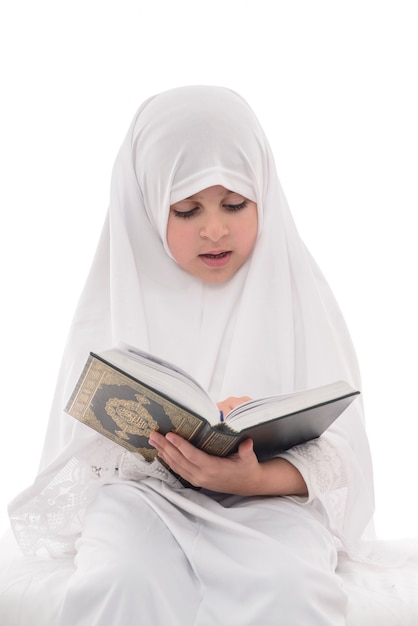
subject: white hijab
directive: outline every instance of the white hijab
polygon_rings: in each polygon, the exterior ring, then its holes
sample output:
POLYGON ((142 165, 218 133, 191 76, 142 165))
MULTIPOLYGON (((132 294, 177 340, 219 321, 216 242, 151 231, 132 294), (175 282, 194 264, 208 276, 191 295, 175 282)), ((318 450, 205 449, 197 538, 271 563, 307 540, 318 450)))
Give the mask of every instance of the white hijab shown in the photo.
MULTIPOLYGON (((190 371, 217 401, 231 395, 256 397, 319 385, 343 378, 360 389, 360 379, 355 355, 342 315, 322 275, 297 233, 279 182, 269 144, 252 110, 239 95, 225 88, 194 86, 170 90, 147 100, 137 112, 115 162, 112 179, 110 205, 96 255, 75 314, 63 360, 41 463, 41 472, 30 492, 31 498, 45 486, 85 444, 97 436, 65 414, 64 407, 90 350, 99 351, 124 342, 156 354, 190 371), (182 270, 173 259, 167 246, 166 227, 170 205, 212 185, 222 185, 258 203, 259 236, 251 257, 233 278, 223 284, 206 284, 182 270)), ((353 403, 329 434, 344 449, 360 511, 344 519, 342 533, 360 534, 371 515, 372 474, 360 402, 353 403)), ((29 494, 25 491, 16 508, 21 508, 29 494)))

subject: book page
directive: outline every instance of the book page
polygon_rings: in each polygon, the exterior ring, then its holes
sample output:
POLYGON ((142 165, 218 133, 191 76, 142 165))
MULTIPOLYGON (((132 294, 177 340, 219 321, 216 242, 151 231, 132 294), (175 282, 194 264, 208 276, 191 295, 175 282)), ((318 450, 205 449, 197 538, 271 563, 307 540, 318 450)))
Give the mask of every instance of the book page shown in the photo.
POLYGON ((344 381, 336 381, 336 382, 320 387, 278 396, 273 396, 249 401, 238 406, 226 416, 225 421, 235 428, 241 430, 248 428, 256 424, 305 410, 311 407, 336 401, 340 398, 355 395, 359 393, 344 381))
POLYGON ((116 348, 102 352, 98 355, 123 371, 159 392, 188 410, 207 419, 210 424, 217 424, 219 420, 219 409, 204 389, 191 377, 185 372, 172 364, 159 359, 152 355, 129 347, 126 351, 116 348))

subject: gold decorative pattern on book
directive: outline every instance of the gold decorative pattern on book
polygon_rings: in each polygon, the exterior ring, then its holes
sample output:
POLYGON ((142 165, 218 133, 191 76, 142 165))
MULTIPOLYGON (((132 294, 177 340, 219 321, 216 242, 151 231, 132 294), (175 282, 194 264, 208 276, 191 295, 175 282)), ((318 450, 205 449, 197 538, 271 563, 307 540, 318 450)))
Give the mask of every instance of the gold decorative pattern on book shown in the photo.
POLYGON ((205 439, 204 443, 200 447, 200 449, 210 454, 213 454, 219 456, 227 456, 236 445, 237 440, 236 435, 232 436, 226 432, 214 430, 212 430, 205 439))
POLYGON ((130 377, 120 372, 98 359, 90 357, 86 365, 83 375, 66 408, 71 415, 132 452, 140 453, 146 460, 152 461, 157 454, 155 449, 148 446, 147 440, 152 430, 161 430, 161 428, 146 406, 153 403, 159 406, 166 419, 167 426, 166 431, 172 430, 191 440, 202 427, 202 420, 130 377))
POLYGON ((130 440, 126 433, 136 435, 149 437, 152 431, 158 430, 158 424, 152 417, 143 404, 150 404, 149 400, 142 394, 135 394, 136 401, 115 397, 110 398, 106 403, 105 409, 107 413, 119 427, 121 429, 114 433, 124 440, 130 440))

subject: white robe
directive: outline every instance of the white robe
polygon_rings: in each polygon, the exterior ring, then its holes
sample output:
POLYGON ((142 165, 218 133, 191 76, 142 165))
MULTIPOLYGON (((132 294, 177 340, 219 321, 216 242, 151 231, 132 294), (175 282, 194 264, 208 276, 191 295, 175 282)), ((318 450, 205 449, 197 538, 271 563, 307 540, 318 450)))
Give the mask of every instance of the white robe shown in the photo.
POLYGON ((102 487, 86 516, 82 537, 77 542, 76 572, 72 578, 63 606, 59 626, 92 626, 169 624, 173 626, 208 626, 216 624, 228 626, 283 625, 337 626, 345 624, 346 595, 336 574, 337 556, 335 545, 321 515, 311 507, 302 507, 286 498, 240 498, 229 496, 213 499, 205 494, 161 484, 157 479, 149 478, 143 481, 116 483, 102 487))
MULTIPOLYGON (((73 320, 56 391, 39 474, 33 485, 11 502, 10 514, 15 534, 23 550, 30 553, 45 547, 52 555, 72 554, 77 540, 79 568, 69 589, 69 598, 76 593, 80 607, 84 588, 86 603, 94 590, 81 583, 95 563, 95 526, 103 549, 119 549, 128 557, 117 567, 133 574, 131 560, 137 561, 142 543, 129 551, 128 532, 141 538, 142 516, 156 515, 169 532, 172 545, 154 555, 158 571, 165 567, 186 587, 194 590, 193 602, 166 590, 171 605, 188 614, 183 624, 223 623, 209 615, 218 598, 219 613, 234 605, 242 613, 237 623, 309 623, 342 623, 344 599, 335 575, 335 545, 353 552, 373 513, 372 470, 360 399, 355 402, 320 439, 294 448, 283 455, 300 470, 308 486, 308 499, 231 499, 236 503, 223 507, 212 496, 179 490, 164 479, 133 474, 135 484, 128 488, 115 468, 129 467, 130 457, 62 412, 90 349, 98 352, 124 341, 180 365, 196 377, 216 401, 232 395, 262 396, 314 386, 343 378, 360 390, 361 384, 355 355, 342 315, 321 272, 300 239, 283 196, 269 145, 251 109, 238 95, 227 89, 204 86, 179 88, 151 98, 141 106, 122 145, 113 171, 109 211, 92 267, 73 320), (182 271, 172 258, 165 238, 169 205, 207 187, 220 184, 258 203, 259 235, 250 259, 231 280, 219 285, 208 285, 182 271), (298 579, 310 582, 305 604, 283 590, 284 570, 290 574, 285 584, 298 579), (250 593, 254 574, 260 581, 252 615, 241 600, 250 593), (138 513, 124 516, 124 531, 120 534, 116 524, 132 496, 138 513), (234 576, 235 591, 229 597, 224 588, 228 571, 234 576), (190 564, 184 569, 170 566, 171 558, 190 564), (199 528, 197 555, 189 541, 199 528), (224 583, 215 587, 216 572, 221 573, 224 583), (284 511, 295 516, 289 526, 284 511), (270 551, 275 555, 267 565, 264 561, 270 551), (261 510, 269 514, 265 526, 261 510), (279 618, 279 606, 288 606, 279 618), (254 538, 260 538, 260 553, 254 538), (217 554, 215 568, 210 558, 217 554)), ((98 624, 114 624, 116 619, 102 597, 95 597, 98 624)), ((62 624, 81 624, 83 609, 75 620, 73 602, 67 600, 62 624)), ((131 600, 142 607, 150 602, 146 595, 131 600)), ((150 612, 144 623, 168 623, 164 616, 152 621, 150 612)), ((103 585, 112 578, 103 570, 103 585)), ((157 578, 148 584, 159 586, 157 578)))

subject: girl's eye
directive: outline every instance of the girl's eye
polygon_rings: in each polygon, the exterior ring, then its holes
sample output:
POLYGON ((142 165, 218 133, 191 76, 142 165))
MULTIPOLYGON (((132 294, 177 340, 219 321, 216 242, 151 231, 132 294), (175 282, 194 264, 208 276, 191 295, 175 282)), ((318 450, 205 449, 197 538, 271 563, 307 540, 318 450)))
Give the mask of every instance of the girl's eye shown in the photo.
POLYGON ((192 217, 197 212, 198 208, 198 207, 185 211, 181 211, 173 209, 172 210, 175 217, 177 217, 185 219, 192 217))
MULTIPOLYGON (((197 206, 187 210, 181 210, 173 208, 171 209, 174 216, 183 219, 187 219, 192 217, 196 215, 201 207, 197 206)), ((248 202, 247 200, 244 200, 239 203, 235 204, 224 204, 223 207, 229 212, 235 212, 239 211, 243 209, 247 206, 248 202)))
POLYGON ((243 209, 247 206, 248 202, 249 201, 245 200, 238 204, 225 204, 224 207, 229 211, 233 212, 235 211, 239 211, 243 209))

